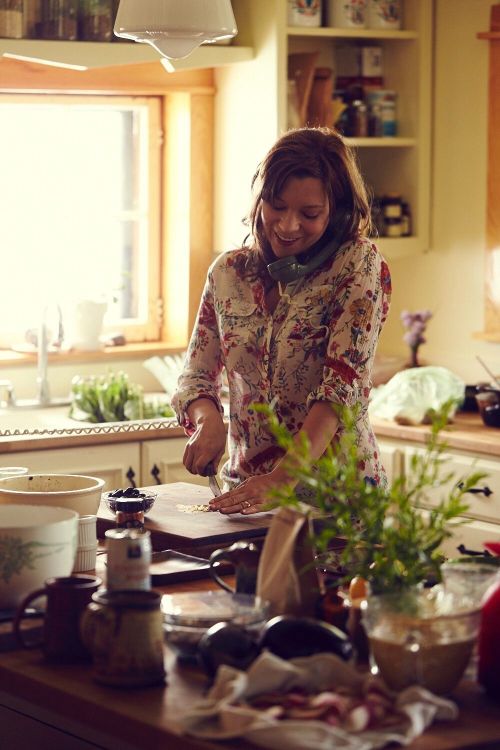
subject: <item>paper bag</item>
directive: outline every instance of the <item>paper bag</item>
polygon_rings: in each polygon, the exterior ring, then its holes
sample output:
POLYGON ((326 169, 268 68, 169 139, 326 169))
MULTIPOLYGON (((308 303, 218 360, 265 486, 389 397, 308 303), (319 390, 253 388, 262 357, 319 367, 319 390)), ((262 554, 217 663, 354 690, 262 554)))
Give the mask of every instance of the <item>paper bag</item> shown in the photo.
POLYGON ((273 518, 265 540, 260 558, 257 576, 256 594, 270 603, 272 616, 287 614, 314 617, 320 592, 320 583, 314 560, 314 550, 308 534, 309 520, 308 514, 294 508, 282 507, 273 518))

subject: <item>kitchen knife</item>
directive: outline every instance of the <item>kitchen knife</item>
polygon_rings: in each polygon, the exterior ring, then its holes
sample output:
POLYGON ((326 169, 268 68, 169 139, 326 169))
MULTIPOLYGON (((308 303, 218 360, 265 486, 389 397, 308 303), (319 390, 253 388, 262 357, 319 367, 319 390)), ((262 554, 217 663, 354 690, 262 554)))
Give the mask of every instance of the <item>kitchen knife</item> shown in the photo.
POLYGON ((217 481, 215 468, 213 462, 211 462, 206 466, 202 476, 208 476, 209 482, 209 486, 214 496, 217 497, 222 494, 221 490, 217 481))

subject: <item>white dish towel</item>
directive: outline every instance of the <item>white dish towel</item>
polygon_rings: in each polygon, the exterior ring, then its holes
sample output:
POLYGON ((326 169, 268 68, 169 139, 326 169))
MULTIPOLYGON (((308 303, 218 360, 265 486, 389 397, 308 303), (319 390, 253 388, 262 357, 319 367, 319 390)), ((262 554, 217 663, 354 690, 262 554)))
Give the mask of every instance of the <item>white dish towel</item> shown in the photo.
POLYGON ((182 719, 183 730, 188 734, 209 740, 220 740, 241 737, 261 747, 279 750, 311 750, 370 750, 383 747, 390 742, 408 745, 435 720, 455 720, 459 713, 455 703, 417 686, 410 687, 397 694, 389 692, 375 676, 361 674, 333 654, 321 654, 289 661, 285 661, 268 652, 263 652, 245 673, 224 665, 219 668, 215 681, 206 698, 191 709, 182 719), (390 727, 353 733, 318 720, 278 720, 248 706, 234 705, 239 702, 270 691, 286 692, 298 687, 310 692, 334 689, 335 685, 349 687, 361 696, 375 685, 393 700, 393 705, 401 715, 401 722, 390 727))

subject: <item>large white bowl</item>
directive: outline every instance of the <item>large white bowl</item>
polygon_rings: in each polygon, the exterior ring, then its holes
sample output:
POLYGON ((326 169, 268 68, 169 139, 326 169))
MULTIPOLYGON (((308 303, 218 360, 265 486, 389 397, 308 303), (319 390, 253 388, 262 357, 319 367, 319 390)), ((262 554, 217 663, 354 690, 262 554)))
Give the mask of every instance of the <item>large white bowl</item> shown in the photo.
POLYGON ((0 481, 0 504, 6 503, 55 506, 71 509, 82 515, 95 515, 98 509, 105 480, 89 476, 68 474, 29 474, 23 476, 6 478, 0 481))
POLYGON ((39 505, 16 505, 2 504, 0 508, 0 609, 8 609, 17 607, 25 596, 44 585, 46 579, 55 576, 69 576, 72 571, 76 554, 79 514, 72 509, 39 505))

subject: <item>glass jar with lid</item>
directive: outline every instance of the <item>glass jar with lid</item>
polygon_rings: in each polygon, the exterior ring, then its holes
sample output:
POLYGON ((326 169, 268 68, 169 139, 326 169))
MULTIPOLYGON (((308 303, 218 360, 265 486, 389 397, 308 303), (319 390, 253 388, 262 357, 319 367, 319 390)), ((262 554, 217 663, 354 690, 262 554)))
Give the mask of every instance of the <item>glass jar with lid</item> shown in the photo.
POLYGON ((62 40, 76 40, 78 37, 78 0, 42 0, 42 7, 41 11, 42 19, 42 37, 45 39, 62 40))
POLYGON ((113 20, 113 0, 80 0, 79 36, 81 40, 110 42, 112 38, 113 20))
POLYGON ((0 0, 0 37, 11 38, 22 38, 23 34, 23 0, 0 0))

